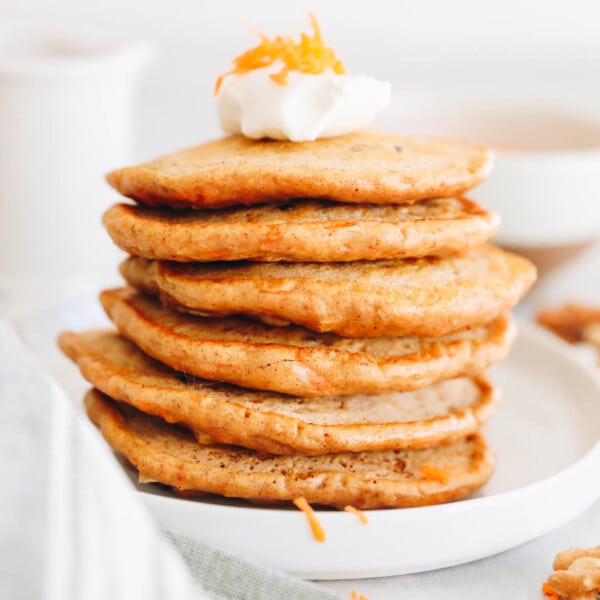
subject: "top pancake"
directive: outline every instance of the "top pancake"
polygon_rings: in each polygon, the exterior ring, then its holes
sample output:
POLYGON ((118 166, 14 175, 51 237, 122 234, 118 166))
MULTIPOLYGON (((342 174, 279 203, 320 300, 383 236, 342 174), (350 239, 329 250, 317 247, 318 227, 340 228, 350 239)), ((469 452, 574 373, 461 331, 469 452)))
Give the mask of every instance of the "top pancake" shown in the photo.
POLYGON ((344 202, 385 204, 410 203, 427 198, 456 196, 478 184, 490 173, 491 153, 486 147, 474 144, 433 140, 414 140, 390 133, 364 130, 342 136, 307 142, 253 140, 240 136, 231 136, 177 152, 140 165, 116 170, 107 175, 108 182, 122 194, 150 205, 207 208, 254 204, 290 198, 320 198, 344 202))

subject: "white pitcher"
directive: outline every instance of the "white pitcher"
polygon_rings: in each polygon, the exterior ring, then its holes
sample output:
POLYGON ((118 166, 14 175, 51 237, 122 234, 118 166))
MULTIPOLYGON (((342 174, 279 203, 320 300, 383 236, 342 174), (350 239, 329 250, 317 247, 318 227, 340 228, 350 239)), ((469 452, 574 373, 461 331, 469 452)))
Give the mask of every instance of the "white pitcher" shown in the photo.
POLYGON ((103 181, 107 170, 130 163, 132 156, 134 95, 141 71, 150 54, 150 47, 144 43, 119 42, 107 35, 42 30, 4 23, 0 28, 0 291, 81 288, 115 280, 119 254, 101 226, 102 212, 119 197, 103 181))

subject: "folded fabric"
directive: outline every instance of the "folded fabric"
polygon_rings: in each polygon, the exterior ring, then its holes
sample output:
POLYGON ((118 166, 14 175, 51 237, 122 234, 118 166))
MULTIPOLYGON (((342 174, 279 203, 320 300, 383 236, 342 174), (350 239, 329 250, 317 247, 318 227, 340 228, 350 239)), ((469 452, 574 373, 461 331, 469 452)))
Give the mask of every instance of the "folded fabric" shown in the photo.
POLYGON ((125 475, 95 429, 73 406, 59 387, 46 376, 7 324, 0 322, 0 478, 4 483, 0 489, 0 597, 14 600, 40 598, 51 600, 130 600, 138 598, 162 600, 215 598, 238 600, 288 599, 325 600, 336 598, 334 594, 311 584, 253 565, 194 540, 171 534, 162 535, 125 475))

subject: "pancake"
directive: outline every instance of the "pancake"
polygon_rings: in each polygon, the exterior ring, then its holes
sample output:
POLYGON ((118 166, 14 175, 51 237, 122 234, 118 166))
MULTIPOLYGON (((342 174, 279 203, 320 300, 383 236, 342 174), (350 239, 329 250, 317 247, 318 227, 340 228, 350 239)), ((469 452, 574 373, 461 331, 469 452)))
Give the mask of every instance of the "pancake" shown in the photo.
POLYGON ((206 433, 217 442, 238 445, 273 454, 296 454, 313 455, 354 451, 367 451, 426 447, 450 442, 477 431, 493 411, 496 401, 492 386, 482 377, 474 379, 466 377, 443 381, 413 392, 389 392, 376 395, 360 395, 317 398, 297 398, 274 393, 254 391, 185 376, 148 357, 127 340, 111 331, 92 331, 80 334, 64 333, 59 338, 60 349, 77 363, 83 375, 93 386, 112 398, 170 422, 181 423, 198 434, 201 440, 206 433))
POLYGON ((343 507, 349 504, 364 509, 429 505, 461 498, 483 485, 493 473, 494 458, 483 437, 476 434, 448 445, 429 449, 362 453, 346 453, 317 456, 273 456, 238 447, 206 444, 199 444, 188 430, 147 415, 127 405, 117 404, 96 390, 87 393, 85 401, 88 416, 98 427, 110 446, 125 457, 138 470, 142 482, 156 481, 187 492, 198 491, 257 501, 286 501, 302 496, 311 503, 343 507))
POLYGON ((481 182, 491 169, 491 153, 486 147, 474 144, 433 140, 412 140, 395 134, 364 130, 337 137, 304 142, 253 140, 240 136, 231 136, 177 152, 140 165, 116 170, 107 175, 108 182, 123 195, 150 205, 207 208, 254 204, 290 198, 318 198, 354 203, 396 204, 413 202, 428 198, 457 196, 481 182))
POLYGON ((514 338, 514 330, 507 317, 500 317, 487 326, 441 339, 387 338, 352 339, 330 334, 319 334, 300 327, 274 327, 241 317, 217 319, 187 315, 161 306, 157 301, 129 289, 104 291, 100 296, 103 306, 121 334, 132 341, 147 354, 177 370, 211 380, 223 381, 246 387, 309 397, 413 390, 441 379, 481 370, 506 355, 514 338))
POLYGON ((186 262, 228 261, 245 259, 261 261, 322 262, 389 259, 460 254, 487 241, 494 233, 499 223, 498 215, 489 212, 467 199, 448 198, 427 200, 409 205, 348 205, 319 200, 295 200, 254 207, 206 211, 151 208, 121 204, 115 205, 106 212, 103 222, 113 241, 127 253, 145 258, 186 262))
POLYGON ((526 259, 492 246, 483 246, 464 256, 443 259, 427 258, 399 261, 381 261, 327 264, 317 263, 244 263, 190 264, 158 262, 132 257, 123 262, 121 273, 130 284, 143 291, 159 295, 164 303, 185 311, 214 316, 247 314, 277 323, 294 323, 319 332, 334 332, 342 336, 361 337, 395 336, 437 337, 451 334, 469 327, 481 326, 507 311, 525 294, 535 279, 535 267, 526 259))

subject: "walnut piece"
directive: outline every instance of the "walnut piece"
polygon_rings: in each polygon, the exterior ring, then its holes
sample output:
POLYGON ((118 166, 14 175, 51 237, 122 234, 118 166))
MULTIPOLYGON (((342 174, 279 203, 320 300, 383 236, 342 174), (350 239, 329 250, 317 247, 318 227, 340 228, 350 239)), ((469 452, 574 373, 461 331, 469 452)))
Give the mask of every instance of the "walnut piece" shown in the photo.
POLYGON ((591 327, 593 333, 597 326, 600 326, 600 308, 586 306, 575 303, 569 303, 557 308, 545 309, 539 312, 537 316, 537 320, 539 324, 549 329, 570 343, 574 343, 586 340, 591 327))
POLYGON ((554 591, 554 597, 566 600, 596 600, 600 592, 600 546, 593 548, 574 548, 559 553, 556 557, 553 565, 554 571, 549 577, 543 588, 546 595, 551 596, 554 591))

